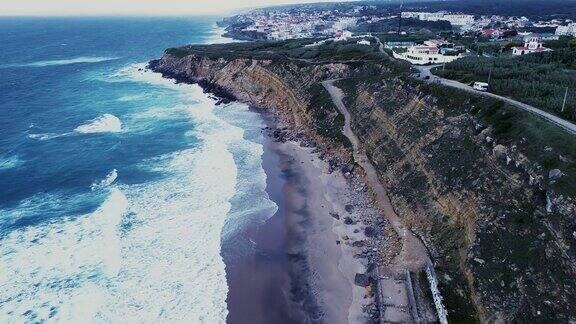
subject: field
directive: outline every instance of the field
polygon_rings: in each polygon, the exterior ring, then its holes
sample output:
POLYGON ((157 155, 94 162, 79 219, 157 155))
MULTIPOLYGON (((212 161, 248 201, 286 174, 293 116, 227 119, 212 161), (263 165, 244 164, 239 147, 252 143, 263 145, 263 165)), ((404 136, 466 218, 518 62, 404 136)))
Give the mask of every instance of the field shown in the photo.
POLYGON ((576 120, 576 81, 576 47, 567 46, 550 52, 531 54, 518 57, 508 56, 502 56, 494 58, 476 57, 469 57, 446 64, 444 71, 440 68, 435 68, 434 73, 445 78, 457 80, 464 83, 470 83, 476 81, 490 81, 490 92, 506 96, 537 107, 569 120, 576 120), (562 111, 565 94, 566 100, 564 111, 562 111))

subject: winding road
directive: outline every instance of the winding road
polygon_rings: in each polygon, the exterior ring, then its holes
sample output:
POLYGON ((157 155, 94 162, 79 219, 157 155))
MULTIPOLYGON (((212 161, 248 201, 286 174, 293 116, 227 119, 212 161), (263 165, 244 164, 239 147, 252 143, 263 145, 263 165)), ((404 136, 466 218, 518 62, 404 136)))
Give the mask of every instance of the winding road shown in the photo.
POLYGON ((440 65, 418 66, 413 65, 420 73, 420 78, 428 81, 463 90, 481 95, 490 97, 502 100, 510 104, 540 117, 547 121, 560 127, 572 134, 576 134, 576 124, 570 122, 533 106, 526 104, 510 98, 488 92, 477 91, 470 86, 460 82, 436 76, 437 75, 432 74, 431 69, 440 65))

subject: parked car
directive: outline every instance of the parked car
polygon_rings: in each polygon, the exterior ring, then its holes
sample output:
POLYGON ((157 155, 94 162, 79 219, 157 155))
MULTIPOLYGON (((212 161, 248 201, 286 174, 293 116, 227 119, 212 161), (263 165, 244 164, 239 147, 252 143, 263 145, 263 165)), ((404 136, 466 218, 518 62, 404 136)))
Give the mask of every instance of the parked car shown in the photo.
POLYGON ((480 91, 486 92, 488 89, 488 83, 482 82, 474 82, 473 87, 473 89, 480 91))

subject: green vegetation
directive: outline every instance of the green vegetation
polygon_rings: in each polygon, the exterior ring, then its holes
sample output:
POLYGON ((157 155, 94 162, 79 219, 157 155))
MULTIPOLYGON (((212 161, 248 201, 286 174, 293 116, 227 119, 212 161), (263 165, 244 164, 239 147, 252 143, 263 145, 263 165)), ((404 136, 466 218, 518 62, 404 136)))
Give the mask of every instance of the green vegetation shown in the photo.
POLYGON ((312 96, 308 107, 314 120, 314 126, 319 134, 326 137, 341 143, 347 147, 351 147, 351 144, 347 137, 342 134, 342 130, 344 126, 344 116, 342 115, 334 104, 329 94, 320 83, 315 83, 307 90, 312 96))
POLYGON ((477 81, 483 81, 487 82, 490 76, 490 91, 497 94, 504 95, 548 111, 565 119, 576 120, 576 91, 574 87, 576 83, 576 50, 569 48, 562 48, 549 52, 538 53, 515 57, 501 57, 497 58, 471 57, 455 61, 446 65, 444 71, 437 67, 434 73, 446 78, 457 80, 464 83, 469 83, 477 81), (565 108, 562 113, 562 107, 567 87, 568 93, 565 108))
POLYGON ((207 45, 190 45, 182 47, 168 49, 166 53, 179 57, 184 57, 191 54, 206 56, 210 58, 219 58, 232 59, 240 57, 246 58, 267 60, 274 60, 279 63, 286 60, 299 61, 305 63, 320 63, 342 61, 378 61, 386 58, 385 54, 379 53, 378 46, 375 42, 369 46, 357 44, 357 40, 353 39, 348 41, 335 42, 329 39, 318 45, 311 45, 315 43, 324 40, 318 39, 297 39, 273 42, 263 41, 247 43, 238 43, 207 45))
POLYGON ((543 167, 543 172, 546 176, 549 169, 559 168, 566 175, 553 185, 554 189, 568 196, 576 196, 576 187, 572 184, 576 183, 576 139, 573 135, 558 127, 538 117, 496 99, 470 94, 464 91, 433 84, 423 84, 421 88, 425 93, 431 94, 438 99, 438 105, 444 109, 447 114, 455 116, 467 111, 479 117, 485 125, 489 125, 493 127, 497 142, 509 146, 516 145, 520 151, 524 153, 529 160, 536 162, 543 167))

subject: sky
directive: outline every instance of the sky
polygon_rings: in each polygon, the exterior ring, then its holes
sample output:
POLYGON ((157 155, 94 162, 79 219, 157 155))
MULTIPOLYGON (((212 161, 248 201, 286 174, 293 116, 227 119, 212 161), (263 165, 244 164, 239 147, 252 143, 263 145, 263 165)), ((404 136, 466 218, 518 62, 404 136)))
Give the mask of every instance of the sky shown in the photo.
POLYGON ((229 13, 239 9, 261 6, 291 3, 322 2, 328 2, 328 0, 0 0, 0 15, 54 15, 58 16, 75 15, 179 15, 202 14, 214 14, 229 13))

